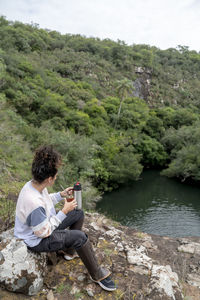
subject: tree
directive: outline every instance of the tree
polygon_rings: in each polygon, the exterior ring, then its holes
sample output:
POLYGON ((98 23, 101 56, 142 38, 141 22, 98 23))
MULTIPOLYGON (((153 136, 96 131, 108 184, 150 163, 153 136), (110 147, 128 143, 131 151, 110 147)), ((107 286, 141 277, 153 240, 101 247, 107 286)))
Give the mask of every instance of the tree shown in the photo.
POLYGON ((167 154, 164 149, 164 147, 159 141, 154 138, 152 138, 149 136, 145 134, 141 134, 139 138, 138 144, 136 146, 137 151, 141 154, 142 154, 142 161, 143 165, 150 167, 164 166, 163 165, 165 164, 167 157, 168 159, 167 154))
POLYGON ((0 57, 0 88, 3 87, 4 83, 5 83, 5 79, 4 79, 6 71, 5 65, 3 61, 2 61, 0 57))
POLYGON ((134 90, 134 88, 131 80, 126 79, 122 79, 124 80, 119 81, 117 87, 117 93, 120 99, 120 103, 117 116, 117 117, 115 125, 115 129, 117 125, 117 123, 118 121, 120 116, 122 105, 124 101, 127 97, 130 92, 134 90))

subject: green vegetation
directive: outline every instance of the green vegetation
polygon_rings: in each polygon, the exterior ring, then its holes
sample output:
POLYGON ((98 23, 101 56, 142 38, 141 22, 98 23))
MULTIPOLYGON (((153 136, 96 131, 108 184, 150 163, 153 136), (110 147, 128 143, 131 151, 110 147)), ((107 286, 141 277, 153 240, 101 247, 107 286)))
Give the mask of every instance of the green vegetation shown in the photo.
POLYGON ((65 282, 61 282, 56 288, 56 293, 60 294, 66 291, 68 291, 68 293, 71 289, 71 285, 65 282))
MULTIPOLYGON (((30 167, 33 151, 42 144, 52 144, 63 155, 63 164, 54 190, 58 190, 79 180, 84 184, 84 205, 91 208, 99 198, 101 193, 112 189, 131 180, 137 180, 144 168, 164 168, 163 174, 196 181, 200 179, 199 138, 200 122, 199 118, 200 102, 200 53, 190 50, 185 46, 163 50, 145 45, 136 45, 128 46, 122 41, 115 42, 108 39, 88 38, 78 35, 62 35, 58 32, 41 29, 37 26, 7 21, 4 17, 0 17, 0 166, 1 170, 0 187, 1 207, 6 207, 5 202, 13 201, 24 182, 30 178, 30 167)), ((5 221, 3 215, 5 209, 1 209, 0 221, 5 221)), ((12 222, 11 212, 8 223, 12 222)))

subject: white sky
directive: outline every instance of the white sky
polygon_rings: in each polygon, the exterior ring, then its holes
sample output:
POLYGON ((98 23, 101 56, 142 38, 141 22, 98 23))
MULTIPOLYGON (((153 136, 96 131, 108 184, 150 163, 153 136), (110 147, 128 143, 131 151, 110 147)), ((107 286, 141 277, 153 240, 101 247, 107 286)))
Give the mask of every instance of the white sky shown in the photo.
POLYGON ((200 51, 200 38, 199 34, 200 26, 200 0, 0 0, 0 15, 6 16, 7 20, 13 21, 17 20, 26 23, 38 23, 39 27, 58 31, 63 34, 67 33, 84 35, 90 37, 109 38, 116 41, 121 40, 128 44, 146 44, 157 47, 161 49, 166 49, 171 47, 175 48, 179 45, 188 46, 190 50, 200 51))

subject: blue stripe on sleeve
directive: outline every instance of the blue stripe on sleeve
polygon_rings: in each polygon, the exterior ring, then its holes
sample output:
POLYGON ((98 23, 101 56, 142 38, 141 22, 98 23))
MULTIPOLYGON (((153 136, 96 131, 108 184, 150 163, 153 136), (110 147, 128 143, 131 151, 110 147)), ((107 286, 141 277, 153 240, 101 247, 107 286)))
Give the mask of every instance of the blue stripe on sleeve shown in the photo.
POLYGON ((32 227, 35 226, 36 226, 41 223, 47 218, 46 213, 44 207, 39 207, 37 208, 31 212, 27 218, 26 223, 27 225, 32 227))

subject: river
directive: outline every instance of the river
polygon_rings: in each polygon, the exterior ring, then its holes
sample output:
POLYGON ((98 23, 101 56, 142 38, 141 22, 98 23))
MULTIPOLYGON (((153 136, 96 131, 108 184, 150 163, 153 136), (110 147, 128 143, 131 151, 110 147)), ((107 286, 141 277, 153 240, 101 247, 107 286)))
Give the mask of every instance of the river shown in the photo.
POLYGON ((147 170, 142 173, 140 180, 134 182, 128 186, 124 186, 116 190, 109 193, 105 193, 101 201, 97 203, 97 210, 102 213, 108 216, 124 225, 132 227, 144 232, 159 235, 175 237, 200 236, 200 189, 197 187, 181 183, 174 179, 170 179, 160 175, 159 171, 151 170, 147 170))

